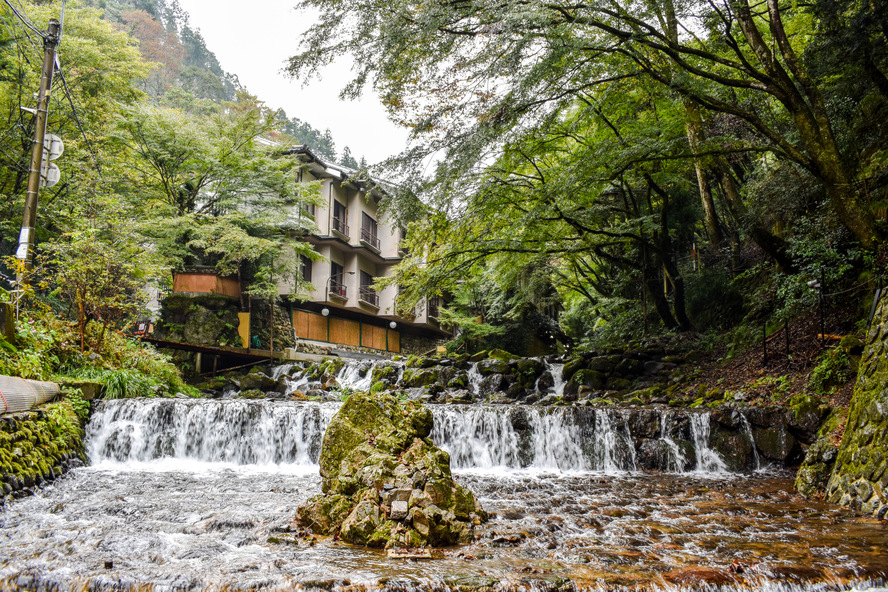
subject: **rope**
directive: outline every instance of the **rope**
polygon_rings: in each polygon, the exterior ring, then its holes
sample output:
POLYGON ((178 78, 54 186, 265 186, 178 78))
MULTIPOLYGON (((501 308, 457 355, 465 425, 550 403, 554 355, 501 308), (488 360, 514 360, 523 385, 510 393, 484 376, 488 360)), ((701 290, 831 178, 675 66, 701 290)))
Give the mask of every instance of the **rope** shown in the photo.
POLYGON ((0 390, 0 398, 2 398, 4 405, 4 412, 2 413, 6 413, 8 410, 8 403, 3 394, 2 390, 0 390))

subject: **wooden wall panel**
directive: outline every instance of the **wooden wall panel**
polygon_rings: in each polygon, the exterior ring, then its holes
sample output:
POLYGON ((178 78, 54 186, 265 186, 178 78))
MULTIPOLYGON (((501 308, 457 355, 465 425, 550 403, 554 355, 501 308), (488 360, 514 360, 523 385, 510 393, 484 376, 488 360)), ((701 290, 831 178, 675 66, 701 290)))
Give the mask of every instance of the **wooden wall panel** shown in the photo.
POLYGON ((323 341, 327 341, 328 337, 328 319, 320 315, 310 314, 309 325, 308 338, 312 340, 323 341))
POLYGON ((297 310, 292 310, 292 317, 291 321, 294 328, 295 333, 297 337, 307 339, 309 334, 309 330, 310 314, 306 312, 297 310))
POLYGON ((399 332, 391 330, 387 330, 388 332, 388 351, 396 353, 400 353, 400 336, 399 332))
POLYGON ((397 353, 400 353, 400 333, 386 328, 363 324, 353 321, 333 318, 329 319, 329 334, 327 325, 328 318, 321 315, 304 311, 294 310, 292 320, 297 337, 310 340, 328 342, 336 344, 359 346, 397 353))
POLYGON ((359 346, 360 342, 361 328, 359 323, 340 319, 330 319, 329 342, 348 345, 359 346))
POLYGON ((379 327, 368 325, 364 325, 362 331, 362 346, 382 350, 386 350, 386 329, 379 327))

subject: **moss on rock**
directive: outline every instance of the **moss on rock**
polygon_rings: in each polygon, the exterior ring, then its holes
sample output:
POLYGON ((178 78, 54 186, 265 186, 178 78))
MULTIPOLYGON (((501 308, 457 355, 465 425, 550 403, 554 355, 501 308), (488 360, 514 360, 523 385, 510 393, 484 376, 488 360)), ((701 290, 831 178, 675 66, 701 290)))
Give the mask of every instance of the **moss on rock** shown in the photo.
POLYGON ((349 398, 331 422, 324 436, 320 460, 323 494, 314 497, 297 510, 297 524, 320 534, 338 534, 341 539, 354 544, 374 547, 448 545, 470 541, 474 524, 487 518, 471 492, 456 484, 452 479, 449 455, 432 444, 428 437, 432 427, 432 416, 429 410, 412 401, 402 402, 391 394, 356 393, 349 398))
POLYGON ((852 506, 867 514, 873 514, 883 519, 888 514, 888 501, 883 493, 888 490, 888 476, 882 463, 888 443, 888 354, 888 298, 882 298, 866 341, 844 434, 837 456, 835 467, 827 486, 827 499, 832 502, 852 506))
POLYGON ((81 465, 83 456, 82 443, 83 433, 81 419, 70 402, 64 401, 42 406, 35 410, 6 416, 0 422, 0 482, 8 485, 2 489, 8 495, 26 495, 29 489, 40 483, 53 480, 71 467, 81 465))

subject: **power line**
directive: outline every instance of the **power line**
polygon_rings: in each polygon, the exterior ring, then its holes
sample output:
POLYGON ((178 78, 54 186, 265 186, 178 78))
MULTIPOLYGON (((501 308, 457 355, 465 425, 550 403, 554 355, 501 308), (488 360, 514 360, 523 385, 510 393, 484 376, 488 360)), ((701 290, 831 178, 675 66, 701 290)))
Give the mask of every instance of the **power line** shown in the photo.
POLYGON ((85 132, 78 115, 76 107, 74 103, 57 55, 55 56, 55 64, 60 78, 62 82, 66 98, 67 98, 72 110, 72 114, 76 124, 84 139, 90 153, 98 170, 101 172, 101 166, 91 143, 85 132))
MULTIPOLYGON (((45 39, 45 33, 41 31, 25 16, 8 0, 2 0, 12 11, 15 15, 21 21, 24 26, 30 30, 36 35, 44 39, 45 39)), ((33 42, 29 35, 29 40, 33 42)))

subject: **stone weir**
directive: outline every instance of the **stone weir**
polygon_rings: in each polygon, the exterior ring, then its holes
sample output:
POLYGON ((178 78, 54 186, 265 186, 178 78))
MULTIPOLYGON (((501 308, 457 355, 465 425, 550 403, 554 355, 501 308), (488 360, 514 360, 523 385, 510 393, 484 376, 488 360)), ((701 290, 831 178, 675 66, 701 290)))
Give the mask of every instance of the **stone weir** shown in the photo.
MULTIPOLYGON (((665 407, 564 406, 429 404, 434 423, 430 436, 432 442, 448 453, 453 469, 534 469, 558 471, 602 471, 612 473, 653 470, 677 473, 724 474, 792 464, 801 456, 801 444, 812 435, 800 418, 781 409, 672 409, 665 407)), ((259 401, 232 399, 220 400, 151 399, 99 401, 87 430, 87 453, 91 462, 144 462, 164 458, 249 465, 318 465, 323 434, 342 403, 313 401, 259 401)))

